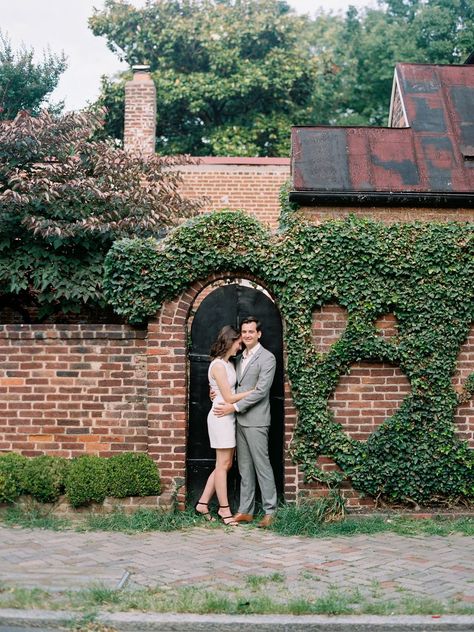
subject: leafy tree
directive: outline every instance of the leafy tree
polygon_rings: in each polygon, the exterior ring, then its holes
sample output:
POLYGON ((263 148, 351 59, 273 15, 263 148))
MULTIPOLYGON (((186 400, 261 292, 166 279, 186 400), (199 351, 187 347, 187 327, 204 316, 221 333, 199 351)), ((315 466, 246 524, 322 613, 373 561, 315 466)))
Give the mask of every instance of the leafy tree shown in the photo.
POLYGON ((39 63, 34 62, 34 50, 23 47, 15 52, 8 38, 0 32, 0 120, 12 120, 20 110, 27 110, 34 115, 38 114, 41 108, 47 105, 50 110, 58 114, 63 109, 63 103, 53 104, 47 102, 48 97, 57 86, 60 76, 67 68, 65 54, 55 55, 48 51, 43 52, 43 61, 39 63))
POLYGON ((474 38, 474 0, 379 0, 380 8, 358 11, 351 6, 343 18, 324 13, 318 15, 308 28, 308 42, 315 52, 318 59, 323 58, 328 72, 321 77, 314 94, 313 122, 337 124, 386 124, 393 77, 393 68, 397 62, 448 64, 462 63, 471 51, 474 38))
MULTIPOLYGON (((106 0, 104 10, 96 13, 89 21, 94 34, 107 37, 109 48, 130 64, 149 63, 157 89, 157 151, 170 154, 186 152, 198 155, 283 155, 289 152, 289 129, 292 124, 310 122, 309 114, 316 73, 313 55, 300 36, 309 20, 292 14, 286 2, 279 0, 162 0, 138 10, 122 0, 106 0)), ((119 81, 105 80, 101 102, 108 110, 106 130, 120 137, 123 118, 123 82, 127 75, 119 81)))
POLYGON ((200 205, 184 198, 177 192, 181 177, 176 167, 186 161, 183 157, 146 159, 126 153, 108 141, 91 141, 90 137, 100 123, 98 116, 92 112, 55 117, 45 111, 35 118, 23 111, 13 121, 0 123, 0 293, 10 306, 16 299, 24 305, 38 308, 40 320, 55 311, 78 311, 85 306, 103 306, 102 289, 102 260, 115 238, 134 235, 160 235, 183 219, 196 213, 200 205))
MULTIPOLYGON (((357 10, 351 6, 344 17, 321 11, 313 20, 293 15, 286 3, 278 0, 164 0, 148 3, 144 9, 135 9, 124 0, 106 0, 104 11, 96 13, 89 21, 93 32, 107 38, 110 49, 131 65, 145 62, 150 63, 157 90, 157 150, 163 153, 189 152, 194 154, 263 155, 289 155, 289 126, 307 124, 386 124, 395 63, 400 62, 437 63, 460 63, 470 54, 474 37, 474 0, 380 0, 378 9, 357 10)), ((100 103, 108 109, 105 131, 121 139, 123 135, 124 81, 131 76, 126 73, 118 80, 104 78, 100 103)))

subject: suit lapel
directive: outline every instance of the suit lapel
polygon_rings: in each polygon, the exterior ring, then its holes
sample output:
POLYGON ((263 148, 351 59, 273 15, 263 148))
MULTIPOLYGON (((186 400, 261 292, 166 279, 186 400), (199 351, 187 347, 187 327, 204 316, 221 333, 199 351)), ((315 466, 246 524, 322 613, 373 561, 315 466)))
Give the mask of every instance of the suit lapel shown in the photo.
POLYGON ((237 382, 241 381, 240 380, 240 377, 242 365, 241 366, 242 358, 244 356, 241 355, 237 357, 235 362, 236 374, 237 382))
POLYGON ((252 356, 250 360, 246 365, 243 371, 241 371, 241 364, 239 361, 239 377, 238 379, 239 383, 242 381, 250 366, 256 361, 260 354, 262 350, 261 346, 252 356))

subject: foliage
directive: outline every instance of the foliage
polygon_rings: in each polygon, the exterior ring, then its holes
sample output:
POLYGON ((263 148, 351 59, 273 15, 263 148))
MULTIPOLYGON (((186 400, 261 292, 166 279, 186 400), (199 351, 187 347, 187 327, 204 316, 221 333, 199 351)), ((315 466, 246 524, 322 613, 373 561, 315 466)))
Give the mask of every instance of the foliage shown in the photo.
POLYGON ((40 502, 52 503, 57 501, 64 490, 69 463, 66 459, 59 457, 42 455, 27 461, 24 471, 24 491, 40 502))
POLYGON ((45 112, 34 118, 23 112, 11 122, 0 123, 0 295, 19 296, 24 305, 37 305, 40 309, 40 318, 59 308, 64 312, 104 304, 101 286, 103 258, 115 238, 128 235, 159 235, 197 211, 200 205, 183 198, 177 190, 182 178, 175 167, 186 161, 182 157, 166 158, 153 157, 146 159, 126 153, 109 142, 91 140, 92 133, 101 123, 99 115, 92 112, 55 117, 45 112))
POLYGON ((101 503, 107 495, 107 474, 108 470, 106 460, 94 455, 83 455, 72 460, 69 470, 66 482, 66 495, 68 500, 73 507, 78 507, 94 502, 101 503))
POLYGON ((308 27, 307 41, 314 51, 317 59, 317 67, 326 69, 319 76, 315 87, 312 123, 317 124, 377 125, 386 124, 395 64, 399 62, 407 62, 437 64, 460 64, 471 54, 474 37, 474 0, 384 0, 377 9, 358 10, 351 6, 343 18, 325 13, 316 16, 308 27))
MULTIPOLYGON (((86 517, 85 530, 115 531, 128 532, 130 533, 137 532, 157 531, 166 532, 179 530, 196 526, 199 519, 193 512, 187 511, 167 511, 160 509, 149 509, 141 508, 132 513, 117 512, 107 515, 90 515, 86 517)), ((211 523, 214 526, 218 523, 211 523)))
MULTIPOLYGON (((163 301, 176 296, 196 280, 217 272, 254 275, 274 296, 285 322, 285 345, 288 352, 288 372, 299 419, 292 446, 292 455, 309 481, 323 477, 316 464, 318 454, 331 457, 360 492, 392 501, 428 502, 436 498, 474 497, 473 452, 456 434, 453 419, 459 401, 451 382, 459 350, 474 319, 474 244, 473 225, 424 223, 386 225, 352 217, 343 221, 329 221, 317 227, 294 217, 288 209, 285 215, 287 229, 272 238, 257 221, 243 214, 224 211, 197 218, 177 229, 161 242, 135 239, 116 242, 106 258, 105 293, 118 312, 135 323, 155 315, 163 301), (398 366, 411 382, 411 391, 395 414, 374 431, 365 443, 350 438, 330 413, 327 402, 341 378, 358 361, 387 362, 398 366), (327 354, 321 354, 313 343, 311 329, 313 311, 320 306, 336 302, 348 311, 348 325, 343 335, 327 354), (394 313, 398 321, 398 338, 387 342, 379 335, 374 322, 385 313, 394 313)), ((329 482, 337 488, 338 477, 329 482)))
POLYGON ((275 520, 270 529, 282 535, 293 536, 303 535, 313 537, 342 537, 375 534, 389 532, 404 536, 430 535, 445 536, 457 533, 472 537, 474 533, 474 518, 437 517, 420 519, 419 514, 407 515, 391 513, 387 516, 376 514, 369 516, 362 516, 350 515, 341 520, 325 520, 325 508, 332 505, 327 499, 318 499, 313 501, 308 500, 298 505, 290 504, 279 508, 275 520))
MULTIPOLYGON (((395 64, 399 62, 450 64, 463 62, 471 52, 474 35, 474 0, 388 0, 375 9, 358 10, 351 6, 344 16, 321 11, 312 18, 295 16, 281 0, 205 0, 168 0, 137 9, 126 2, 107 0, 104 11, 95 13, 89 22, 94 34, 106 37, 110 49, 131 65, 149 63, 157 89, 157 151, 170 154, 184 152, 200 155, 289 155, 289 126, 309 124, 386 124, 395 64)), ((127 71, 118 79, 104 77, 99 103, 107 108, 106 131, 117 138, 123 138, 124 83, 131 75, 127 71)))
MULTIPOLYGON (((310 48, 299 45, 307 19, 293 14, 283 0, 164 0, 158 3, 148 3, 142 10, 119 0, 106 0, 104 11, 95 13, 89 22, 94 34, 106 37, 110 49, 131 65, 149 63, 157 90, 157 151, 164 153, 192 153, 196 155, 214 155, 265 156, 286 155, 289 151, 289 128, 293 122, 310 122, 307 116, 314 86, 314 61, 310 48)), ((119 138, 123 124, 123 80, 130 76, 126 74, 118 81, 104 80, 100 103, 107 108, 107 131, 119 138)))
POLYGON ((61 494, 65 492, 72 506, 76 507, 94 502, 102 502, 106 496, 121 498, 132 496, 158 495, 161 491, 159 473, 153 460, 146 453, 124 453, 108 458, 91 455, 84 455, 70 461, 62 457, 46 455, 30 458, 12 452, 0 455, 0 502, 13 502, 22 494, 30 494, 35 500, 45 503, 56 502, 61 494))
POLYGON ((345 511, 345 503, 339 491, 331 490, 330 494, 326 497, 315 500, 307 500, 302 502, 297 505, 289 505, 279 508, 271 528, 282 535, 313 535, 321 530, 321 525, 325 523, 339 522, 344 519, 345 511))
POLYGON ((113 456, 108 459, 108 494, 114 497, 121 498, 129 496, 138 496, 157 495, 161 492, 160 478, 156 465, 149 455, 142 453, 133 453, 129 452, 120 454, 113 456))
POLYGON ((71 528, 71 522, 66 518, 52 515, 51 508, 47 506, 29 503, 29 504, 18 503, 18 504, 8 506, 1 514, 1 519, 6 526, 18 526, 29 529, 47 529, 56 531, 71 528))
POLYGON ((13 502, 24 492, 24 472, 27 462, 27 458, 21 455, 14 453, 7 453, 5 454, 0 454, 0 503, 13 502))
POLYGON ((7 36, 0 33, 0 120, 13 120, 20 110, 27 110, 33 115, 37 115, 42 107, 48 107, 52 113, 59 114, 63 107, 62 103, 54 105, 47 101, 48 97, 57 86, 60 76, 67 69, 65 54, 55 55, 48 50, 43 53, 43 59, 41 63, 34 63, 34 50, 23 47, 15 52, 7 36))

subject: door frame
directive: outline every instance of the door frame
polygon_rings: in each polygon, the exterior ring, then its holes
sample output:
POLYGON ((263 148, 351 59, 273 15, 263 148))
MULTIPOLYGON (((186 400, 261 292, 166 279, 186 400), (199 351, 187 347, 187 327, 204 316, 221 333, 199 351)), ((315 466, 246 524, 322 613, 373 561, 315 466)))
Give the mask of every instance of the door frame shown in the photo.
MULTIPOLYGON (((189 368, 187 360, 187 340, 188 323, 203 298, 208 287, 216 283, 224 283, 229 279, 243 278, 262 287, 271 295, 271 292, 259 278, 244 271, 231 272, 227 270, 212 274, 191 284, 174 299, 165 302, 157 312, 156 318, 148 322, 147 339, 144 343, 144 352, 147 356, 148 406, 148 423, 147 450, 159 469, 162 485, 161 503, 168 505, 172 503, 181 508, 185 507, 186 488, 185 484, 188 425, 188 410, 189 368)), ((298 469, 289 456, 289 451, 297 419, 286 371, 284 375, 284 501, 296 502, 303 481, 298 469)), ((283 352, 285 366, 287 355, 285 344, 285 324, 283 320, 283 352)))
MULTIPOLYGON (((278 306, 273 298, 265 288, 240 276, 234 276, 208 285, 194 303, 192 315, 187 322, 187 336, 189 343, 187 348, 188 384, 187 400, 188 408, 188 430, 186 446, 186 486, 188 503, 192 506, 197 502, 206 480, 214 465, 215 452, 209 447, 206 420, 209 401, 204 400, 207 396, 207 381, 208 351, 219 328, 227 324, 237 326, 239 317, 263 314, 263 343, 275 354, 277 361, 277 369, 270 397, 272 412, 272 423, 270 427, 269 450, 279 497, 284 498, 284 430, 285 426, 284 393, 284 373, 283 324, 278 306), (208 304, 209 300, 215 292, 221 292, 229 287, 229 301, 220 303, 208 304), (215 331, 206 331, 206 315, 210 321, 222 305, 223 311, 213 323, 215 331), (211 312, 201 315, 200 328, 198 332, 192 331, 196 324, 195 320, 206 303, 211 312), (257 302, 255 309, 244 305, 249 299, 251 303, 257 302), (193 345, 192 337, 201 334, 197 344, 193 345), (235 300, 235 315, 233 305, 229 308, 230 300, 235 300), (238 307, 243 304, 243 312, 240 313, 238 307), (266 331, 268 340, 264 340, 266 331), (268 329, 264 328, 268 321, 268 329)), ((229 499, 233 507, 238 505, 239 479, 237 466, 235 462, 229 474, 229 499)))

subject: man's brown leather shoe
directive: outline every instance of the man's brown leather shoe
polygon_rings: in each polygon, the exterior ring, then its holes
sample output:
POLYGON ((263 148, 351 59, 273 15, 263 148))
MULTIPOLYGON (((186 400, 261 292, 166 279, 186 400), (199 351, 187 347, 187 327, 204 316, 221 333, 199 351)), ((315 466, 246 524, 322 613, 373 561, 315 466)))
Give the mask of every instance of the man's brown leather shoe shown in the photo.
POLYGON ((274 519, 273 515, 269 514, 268 514, 263 517, 263 519, 258 523, 257 527, 262 528, 267 528, 272 524, 274 519))
POLYGON ((253 519, 253 515, 249 514, 242 513, 238 513, 234 515, 233 520, 238 523, 245 522, 251 522, 253 519))

